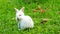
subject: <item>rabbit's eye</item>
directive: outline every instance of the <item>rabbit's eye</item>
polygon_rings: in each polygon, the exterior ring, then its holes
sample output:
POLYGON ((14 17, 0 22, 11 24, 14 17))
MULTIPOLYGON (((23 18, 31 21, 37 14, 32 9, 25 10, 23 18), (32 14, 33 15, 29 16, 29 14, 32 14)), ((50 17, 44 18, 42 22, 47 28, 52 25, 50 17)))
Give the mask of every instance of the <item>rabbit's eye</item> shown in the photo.
POLYGON ((20 14, 19 16, 21 16, 20 14))

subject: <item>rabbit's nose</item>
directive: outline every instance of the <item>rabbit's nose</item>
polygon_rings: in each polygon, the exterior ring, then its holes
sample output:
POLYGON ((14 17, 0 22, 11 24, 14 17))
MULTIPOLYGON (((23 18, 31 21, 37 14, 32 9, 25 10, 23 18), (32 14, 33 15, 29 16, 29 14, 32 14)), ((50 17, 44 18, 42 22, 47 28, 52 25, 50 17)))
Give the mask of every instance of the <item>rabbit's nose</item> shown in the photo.
POLYGON ((19 16, 21 16, 20 14, 19 16))

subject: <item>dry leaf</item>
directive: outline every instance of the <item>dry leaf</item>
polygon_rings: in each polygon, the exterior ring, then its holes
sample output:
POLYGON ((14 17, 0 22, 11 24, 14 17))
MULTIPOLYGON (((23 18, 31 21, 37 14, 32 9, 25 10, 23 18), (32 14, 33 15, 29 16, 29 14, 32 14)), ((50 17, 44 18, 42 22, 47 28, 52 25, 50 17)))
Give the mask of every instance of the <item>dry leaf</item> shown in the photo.
POLYGON ((32 11, 36 12, 39 11, 35 9, 32 11))
POLYGON ((40 23, 45 23, 50 20, 53 20, 51 19, 46 18, 42 19, 42 22, 40 23))
POLYGON ((39 11, 41 8, 42 10, 41 6, 38 6, 39 11))
POLYGON ((44 12, 45 12, 44 8, 43 10, 41 6, 38 6, 39 11, 43 13, 44 12))
POLYGON ((40 9, 40 13, 41 11, 42 13, 46 11, 42 9, 40 9))

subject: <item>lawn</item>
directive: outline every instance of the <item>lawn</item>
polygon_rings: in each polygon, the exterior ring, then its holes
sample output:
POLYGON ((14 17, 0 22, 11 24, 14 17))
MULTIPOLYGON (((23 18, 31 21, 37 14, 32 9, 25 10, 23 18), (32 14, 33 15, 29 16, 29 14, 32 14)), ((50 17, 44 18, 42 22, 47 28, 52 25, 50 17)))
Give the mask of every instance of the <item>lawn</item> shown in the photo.
POLYGON ((31 0, 0 0, 0 34, 60 34, 60 0, 35 0, 37 1, 31 0), (29 15, 33 20, 34 22, 34 26, 35 24, 34 28, 29 30, 30 29, 25 30, 21 30, 19 31, 18 29, 16 20, 13 18, 15 18, 16 10, 15 12, 14 8, 18 8, 19 9, 24 6, 25 8, 25 12, 24 10, 25 15, 29 15), (42 7, 43 10, 44 8, 45 12, 43 12, 43 13, 39 11, 35 12, 34 13, 33 9, 38 9, 38 5, 42 7), (52 19, 47 21, 48 22, 41 23, 42 19, 45 19, 44 18, 52 19))

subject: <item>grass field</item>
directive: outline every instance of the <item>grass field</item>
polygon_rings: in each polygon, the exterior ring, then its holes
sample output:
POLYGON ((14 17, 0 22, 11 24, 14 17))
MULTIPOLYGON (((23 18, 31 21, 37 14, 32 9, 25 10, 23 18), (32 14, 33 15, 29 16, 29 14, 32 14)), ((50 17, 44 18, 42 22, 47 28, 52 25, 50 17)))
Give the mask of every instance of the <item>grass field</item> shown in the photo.
POLYGON ((60 14, 58 13, 60 10, 60 0, 35 0, 37 1, 31 0, 24 0, 26 1, 20 0, 0 0, 0 34, 60 34, 60 14), (15 17, 16 12, 15 12, 14 8, 16 8, 20 9, 23 5, 25 8, 25 15, 27 15, 31 16, 34 22, 34 26, 35 25, 33 29, 28 30, 27 28, 27 30, 23 30, 19 31, 18 29, 16 20, 12 18, 16 18, 15 17), (38 11, 37 12, 33 12, 32 8, 33 9, 37 9, 38 7, 38 5, 42 7, 46 12, 42 13, 38 11), (45 23, 44 24, 42 23, 41 22, 43 18, 46 18, 51 19, 53 20, 49 20, 45 23))

